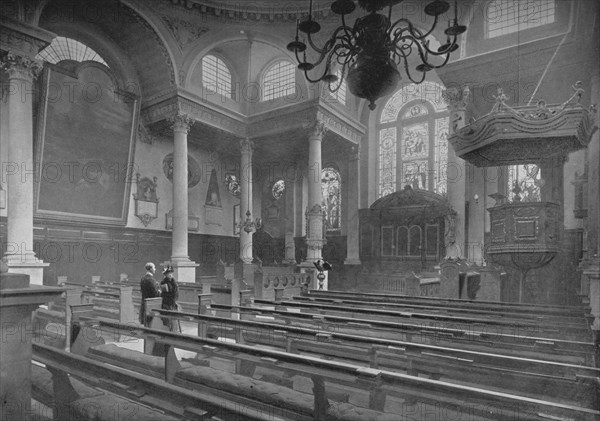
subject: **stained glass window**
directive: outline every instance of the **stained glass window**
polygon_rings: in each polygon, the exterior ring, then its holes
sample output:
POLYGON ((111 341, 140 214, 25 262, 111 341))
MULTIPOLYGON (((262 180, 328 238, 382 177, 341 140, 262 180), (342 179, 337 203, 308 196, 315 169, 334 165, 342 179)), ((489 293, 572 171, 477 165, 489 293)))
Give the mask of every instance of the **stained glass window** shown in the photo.
POLYGON ((327 231, 339 231, 341 227, 341 175, 336 169, 330 167, 322 169, 322 205, 325 215, 325 224, 327 231))
POLYGON ((396 127, 392 127, 380 130, 379 153, 379 197, 383 197, 396 191, 396 127))
POLYGON ((108 67, 108 65, 104 59, 97 53, 94 50, 82 43, 73 39, 64 37, 55 37, 50 45, 40 52, 35 58, 54 64, 56 64, 64 60, 70 60, 79 62, 90 61, 95 61, 108 67))
POLYGON ((408 185, 415 189, 429 190, 445 196, 447 189, 447 169, 449 118, 447 110, 441 97, 443 87, 431 81, 421 85, 406 86, 394 94, 385 105, 380 118, 379 132, 378 175, 378 193, 380 198, 408 185))
POLYGON ((285 191, 285 181, 283 180, 277 180, 279 181, 275 182, 272 188, 272 195, 275 200, 277 200, 281 198, 285 191))
POLYGON ((509 167, 508 176, 508 196, 510 201, 515 201, 515 194, 513 191, 515 185, 519 185, 520 191, 519 196, 523 202, 537 202, 541 201, 540 189, 543 184, 540 168, 538 165, 532 164, 527 164, 523 165, 518 165, 509 167))
POLYGON ((403 119, 405 119, 422 116, 422 115, 426 115, 428 112, 427 108, 421 105, 417 104, 413 106, 403 114, 403 119))

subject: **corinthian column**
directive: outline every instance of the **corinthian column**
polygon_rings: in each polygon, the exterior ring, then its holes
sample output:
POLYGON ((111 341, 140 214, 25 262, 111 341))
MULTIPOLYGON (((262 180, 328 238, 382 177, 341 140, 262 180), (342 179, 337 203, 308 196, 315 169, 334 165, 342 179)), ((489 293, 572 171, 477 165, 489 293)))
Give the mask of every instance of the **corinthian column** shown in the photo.
MULTIPOLYGON (((456 214, 451 221, 447 221, 445 240, 446 256, 453 258, 465 258, 465 228, 466 172, 465 161, 457 156, 452 145, 448 149, 447 188, 449 201, 456 214)), ((466 125, 466 112, 470 94, 469 88, 465 87, 463 91, 454 88, 443 91, 443 97, 448 105, 450 113, 450 136, 458 130, 466 125)))
POLYGON ((193 121, 191 117, 184 114, 179 113, 170 119, 174 135, 173 170, 173 204, 172 227, 172 253, 170 263, 175 270, 174 275, 179 282, 195 283, 195 269, 197 264, 189 259, 188 248, 188 156, 187 136, 193 121))
POLYGON ((253 200, 252 199, 252 156, 254 147, 254 143, 248 139, 244 139, 240 141, 241 165, 241 192, 240 196, 241 216, 240 239, 240 258, 244 264, 251 264, 253 259, 252 237, 253 238, 252 211, 253 200), (246 221, 247 217, 251 220, 246 221))
POLYGON ((33 231, 34 200, 33 191, 35 174, 33 154, 33 124, 32 115, 33 93, 32 87, 34 79, 38 76, 42 68, 41 63, 25 56, 8 53, 0 62, 1 67, 8 74, 8 91, 5 91, 8 133, 7 146, 8 151, 7 156, 2 158, 2 177, 6 177, 7 187, 7 241, 5 257, 11 272, 29 274, 31 284, 43 284, 43 267, 49 265, 44 263, 34 254, 33 231))
POLYGON ((317 121, 311 129, 309 135, 309 145, 308 178, 307 182, 308 194, 307 219, 307 253, 306 262, 311 263, 316 261, 322 258, 322 249, 324 244, 323 231, 322 187, 321 186, 322 153, 321 148, 323 135, 325 130, 323 122, 317 121))
POLYGON ((347 226, 347 256, 344 263, 347 265, 360 265, 361 263, 359 256, 359 220, 360 186, 360 162, 359 158, 360 154, 360 145, 356 145, 352 147, 348 164, 348 183, 347 226))

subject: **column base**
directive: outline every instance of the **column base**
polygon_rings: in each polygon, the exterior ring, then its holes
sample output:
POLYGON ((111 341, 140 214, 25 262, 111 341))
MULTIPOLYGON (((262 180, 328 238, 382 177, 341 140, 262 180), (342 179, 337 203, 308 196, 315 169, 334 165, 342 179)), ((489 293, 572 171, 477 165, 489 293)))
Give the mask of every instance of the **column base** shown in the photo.
POLYGON ((200 265, 190 260, 170 260, 172 261, 167 261, 162 264, 163 267, 169 265, 173 267, 174 271, 173 275, 179 283, 196 283, 196 267, 200 265))
POLYGON ((22 259, 21 255, 9 255, 5 255, 5 260, 7 264, 9 273, 29 274, 29 280, 31 285, 43 285, 43 269, 51 264, 45 263, 41 260, 34 257, 31 259, 22 259))
POLYGON ((358 265, 362 265, 362 263, 360 259, 358 258, 346 258, 344 262, 344 265, 353 265, 351 266, 358 265))

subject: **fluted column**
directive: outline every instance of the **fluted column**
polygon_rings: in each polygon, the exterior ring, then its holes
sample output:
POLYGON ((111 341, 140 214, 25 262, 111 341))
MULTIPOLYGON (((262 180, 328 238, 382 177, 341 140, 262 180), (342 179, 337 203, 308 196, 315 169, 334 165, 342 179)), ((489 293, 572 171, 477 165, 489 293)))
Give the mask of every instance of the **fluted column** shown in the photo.
POLYGON ((348 178, 347 182, 348 190, 347 217, 347 256, 344 263, 347 265, 361 265, 359 254, 359 217, 358 213, 360 198, 360 145, 354 145, 351 151, 348 164, 348 178))
POLYGON ((252 222, 252 208, 253 204, 252 195, 252 158, 254 147, 254 143, 248 139, 244 139, 240 141, 241 165, 241 219, 242 225, 240 231, 240 258, 244 264, 250 264, 253 259, 253 250, 252 246, 253 234, 251 222, 252 222))
POLYGON ((323 231, 322 187, 321 186, 322 153, 321 149, 323 136, 325 128, 323 122, 317 121, 310 130, 309 137, 309 152, 307 185, 308 191, 307 222, 307 256, 306 261, 310 263, 322 258, 322 249, 324 244, 323 231))
MULTIPOLYGON (((447 171, 448 193, 448 199, 452 207, 456 212, 455 216, 446 221, 446 233, 445 238, 446 256, 453 258, 465 258, 465 212, 466 186, 465 182, 467 177, 465 161, 458 157, 455 152, 453 147, 448 147, 448 166, 447 171)), ((466 125, 467 115, 467 107, 470 96, 469 88, 465 87, 462 92, 455 88, 444 91, 443 96, 448 106, 450 113, 450 136, 458 130, 466 125)))
POLYGON ((33 81, 39 74, 43 65, 38 61, 25 56, 8 53, 1 61, 2 68, 8 75, 8 92, 6 92, 6 110, 8 118, 8 126, 7 157, 2 157, 3 177, 6 177, 7 187, 7 250, 5 255, 11 272, 30 274, 30 284, 43 284, 43 267, 48 265, 39 260, 34 253, 33 232, 34 199, 33 194, 35 173, 33 154, 33 122, 32 118, 33 92, 33 81))
POLYGON ((195 282, 195 268, 197 265, 189 259, 188 246, 188 152, 187 137, 193 121, 191 117, 184 114, 179 113, 170 119, 174 135, 173 170, 173 203, 172 226, 172 251, 170 264, 174 267, 176 279, 180 282, 195 282))

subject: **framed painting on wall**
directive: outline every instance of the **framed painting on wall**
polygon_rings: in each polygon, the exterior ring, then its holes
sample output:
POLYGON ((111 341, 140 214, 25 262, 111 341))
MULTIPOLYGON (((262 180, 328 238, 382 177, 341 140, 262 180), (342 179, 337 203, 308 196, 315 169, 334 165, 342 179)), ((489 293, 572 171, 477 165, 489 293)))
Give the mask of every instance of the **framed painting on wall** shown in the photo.
POLYGON ((69 71, 53 66, 46 69, 42 81, 42 96, 38 118, 36 138, 36 156, 39 175, 35 193, 35 208, 36 216, 44 219, 88 222, 111 225, 126 225, 129 206, 129 199, 133 175, 133 159, 139 104, 137 98, 128 93, 119 90, 109 69, 101 64, 86 62, 69 71), (70 96, 60 90, 66 86, 72 87, 70 96))

